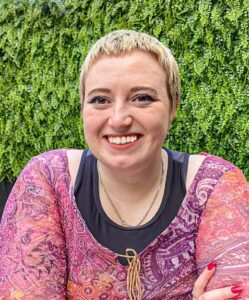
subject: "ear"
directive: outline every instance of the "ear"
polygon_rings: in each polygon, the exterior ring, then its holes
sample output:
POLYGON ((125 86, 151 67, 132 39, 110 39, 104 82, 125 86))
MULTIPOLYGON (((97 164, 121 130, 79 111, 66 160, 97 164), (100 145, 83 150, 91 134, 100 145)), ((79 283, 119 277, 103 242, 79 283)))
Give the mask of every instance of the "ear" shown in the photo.
POLYGON ((172 110, 172 112, 170 114, 170 125, 171 125, 176 116, 176 113, 178 108, 180 104, 180 100, 178 96, 175 103, 175 105, 173 105, 172 110))
POLYGON ((176 114, 176 109, 175 109, 171 112, 169 120, 170 125, 171 125, 175 118, 176 114))

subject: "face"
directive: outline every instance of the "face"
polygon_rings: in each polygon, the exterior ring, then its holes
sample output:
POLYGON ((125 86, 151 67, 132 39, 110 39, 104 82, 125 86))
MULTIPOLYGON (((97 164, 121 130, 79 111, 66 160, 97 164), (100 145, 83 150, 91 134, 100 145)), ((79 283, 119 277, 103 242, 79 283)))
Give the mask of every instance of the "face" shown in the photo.
POLYGON ((141 167, 152 162, 161 156, 161 147, 167 134, 168 128, 173 118, 173 114, 170 111, 170 105, 166 87, 166 76, 163 69, 154 57, 150 54, 139 51, 134 51, 130 53, 117 56, 101 56, 90 69, 85 78, 85 97, 83 109, 84 131, 87 142, 94 155, 98 159, 107 167, 118 170, 126 169, 130 170, 141 167))

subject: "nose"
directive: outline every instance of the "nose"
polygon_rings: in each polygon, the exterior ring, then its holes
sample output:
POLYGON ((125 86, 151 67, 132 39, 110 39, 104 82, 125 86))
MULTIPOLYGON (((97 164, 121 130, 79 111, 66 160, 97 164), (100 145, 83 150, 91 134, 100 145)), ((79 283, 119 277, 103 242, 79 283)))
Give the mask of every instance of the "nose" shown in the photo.
POLYGON ((113 110, 112 108, 111 114, 109 118, 108 123, 113 129, 117 131, 122 131, 120 132, 127 130, 132 124, 132 117, 128 109, 125 105, 114 105, 113 110))

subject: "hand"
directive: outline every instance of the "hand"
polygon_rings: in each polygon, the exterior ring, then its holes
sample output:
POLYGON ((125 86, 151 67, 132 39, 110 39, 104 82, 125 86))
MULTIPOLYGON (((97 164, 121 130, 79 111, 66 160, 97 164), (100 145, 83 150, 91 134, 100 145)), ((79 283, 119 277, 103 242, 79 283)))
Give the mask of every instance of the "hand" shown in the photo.
POLYGON ((193 300, 225 300, 230 299, 237 300, 242 299, 239 295, 243 289, 243 287, 239 286, 233 286, 216 289, 211 291, 205 292, 205 288, 208 283, 208 282, 213 275, 215 271, 215 262, 211 262, 198 278, 195 283, 194 286, 192 293, 193 297, 193 300))

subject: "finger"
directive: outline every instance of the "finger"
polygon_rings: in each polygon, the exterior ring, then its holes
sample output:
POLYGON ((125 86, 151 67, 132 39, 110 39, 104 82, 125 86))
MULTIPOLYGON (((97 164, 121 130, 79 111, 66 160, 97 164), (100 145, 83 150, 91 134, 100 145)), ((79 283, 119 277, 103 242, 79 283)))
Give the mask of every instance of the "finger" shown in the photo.
POLYGON ((207 266, 201 274, 196 281, 194 285, 193 291, 192 293, 194 298, 197 298, 203 294, 208 283, 208 282, 213 275, 215 271, 215 267, 216 265, 214 261, 207 266))
POLYGON ((243 289, 242 287, 238 286, 234 286, 232 287, 227 287, 214 290, 207 292, 206 292, 197 299, 199 300, 219 300, 236 299, 237 298, 243 289))

